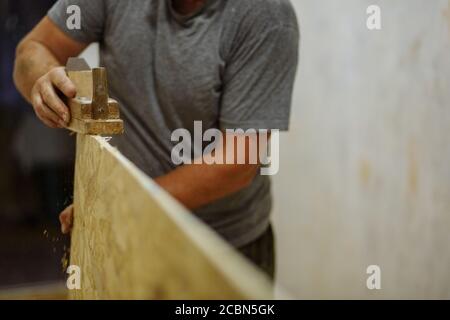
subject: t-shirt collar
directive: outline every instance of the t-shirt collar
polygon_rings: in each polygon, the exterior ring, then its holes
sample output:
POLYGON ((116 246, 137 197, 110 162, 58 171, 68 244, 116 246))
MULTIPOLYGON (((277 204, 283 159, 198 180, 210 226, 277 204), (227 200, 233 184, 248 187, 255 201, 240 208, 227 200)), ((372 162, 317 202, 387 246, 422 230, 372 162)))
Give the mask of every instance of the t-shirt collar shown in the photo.
POLYGON ((188 21, 201 14, 211 6, 214 2, 219 1, 217 0, 206 0, 203 6, 199 8, 195 11, 194 12, 187 15, 183 15, 179 13, 174 9, 172 0, 166 0, 168 4, 169 10, 171 14, 178 22, 183 23, 187 23, 188 21))

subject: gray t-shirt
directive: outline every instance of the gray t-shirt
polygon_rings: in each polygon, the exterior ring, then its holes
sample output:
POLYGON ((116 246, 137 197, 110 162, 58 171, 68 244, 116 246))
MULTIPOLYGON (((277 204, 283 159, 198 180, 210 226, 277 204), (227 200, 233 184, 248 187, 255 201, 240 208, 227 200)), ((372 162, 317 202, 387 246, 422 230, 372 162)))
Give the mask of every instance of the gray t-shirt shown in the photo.
MULTIPOLYGON (((289 0, 208 0, 202 9, 190 16, 181 16, 173 9, 171 0, 59 0, 48 13, 49 18, 63 31, 76 40, 87 43, 99 41, 101 65, 107 67, 110 95, 119 101, 125 126, 125 135, 113 139, 120 151, 151 177, 158 177, 176 168, 171 159, 171 151, 176 143, 171 141, 172 131, 181 128, 188 129, 193 135, 194 121, 202 121, 204 131, 210 128, 229 129, 288 129, 293 84, 297 68, 299 33, 295 13, 289 0), (70 15, 66 12, 68 5, 78 5, 81 10, 81 30, 69 30, 65 24, 70 15)), ((250 186, 216 202, 195 210, 195 214, 237 248, 252 241, 264 232, 268 225, 272 202, 269 177, 257 174, 250 186)))

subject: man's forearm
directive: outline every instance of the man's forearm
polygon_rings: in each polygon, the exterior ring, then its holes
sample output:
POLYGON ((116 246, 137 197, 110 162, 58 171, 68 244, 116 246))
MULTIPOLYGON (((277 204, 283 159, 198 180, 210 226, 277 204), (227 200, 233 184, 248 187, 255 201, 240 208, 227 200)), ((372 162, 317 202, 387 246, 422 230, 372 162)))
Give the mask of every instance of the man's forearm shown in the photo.
MULTIPOLYGON (((260 167, 259 161, 251 161, 251 152, 255 152, 259 155, 260 148, 266 148, 266 142, 262 143, 260 135, 245 135, 227 134, 224 130, 223 135, 223 139, 218 145, 214 152, 205 156, 203 160, 208 160, 200 164, 188 164, 180 167, 166 175, 160 177, 154 180, 169 193, 189 209, 196 209, 232 194, 250 185, 258 171, 260 167), (219 164, 210 164, 212 159, 221 160, 219 164), (239 155, 244 156, 240 159, 239 155)), ((265 139, 270 138, 270 132, 265 139)))
POLYGON ((16 51, 16 57, 13 77, 17 88, 27 101, 31 103, 31 91, 36 80, 51 70, 51 69, 60 65, 60 63, 50 50, 40 43, 32 40, 26 40, 19 45, 16 51))
POLYGON ((227 196, 249 185, 252 181, 259 167, 258 165, 244 165, 216 164, 212 165, 202 164, 192 164, 182 166, 166 175, 160 177, 155 180, 160 186, 189 209, 195 209, 227 196))

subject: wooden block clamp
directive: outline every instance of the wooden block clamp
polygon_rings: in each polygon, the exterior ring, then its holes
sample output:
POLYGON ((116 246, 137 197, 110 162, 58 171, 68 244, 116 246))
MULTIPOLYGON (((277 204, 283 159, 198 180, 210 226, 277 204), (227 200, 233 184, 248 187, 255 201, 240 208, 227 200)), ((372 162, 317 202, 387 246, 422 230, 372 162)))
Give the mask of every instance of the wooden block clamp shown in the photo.
POLYGON ((120 118, 119 105, 117 101, 108 97, 108 90, 106 68, 90 68, 84 59, 80 58, 69 58, 66 67, 66 72, 68 76, 74 84, 77 90, 76 97, 67 101, 71 116, 71 120, 67 128, 78 133, 92 135, 111 135, 122 134, 124 130, 123 122, 120 118))

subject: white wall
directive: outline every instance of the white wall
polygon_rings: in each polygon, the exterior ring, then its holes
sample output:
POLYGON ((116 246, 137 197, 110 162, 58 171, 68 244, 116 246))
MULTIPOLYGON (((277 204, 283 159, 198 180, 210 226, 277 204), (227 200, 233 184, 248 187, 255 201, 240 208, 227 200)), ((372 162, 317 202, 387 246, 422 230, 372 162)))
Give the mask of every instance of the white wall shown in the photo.
POLYGON ((403 0, 389 1, 345 0, 291 0, 297 10, 302 30, 301 64, 295 88, 291 133, 283 135, 281 145, 281 171, 274 179, 275 203, 274 217, 277 235, 279 283, 298 298, 400 298, 450 298, 450 1, 403 0), (371 4, 379 4, 382 10, 382 31, 369 31, 366 27, 366 7, 371 4), (366 289, 366 267, 372 264, 380 265, 382 273, 382 289, 376 292, 366 289))
POLYGON ((91 68, 100 66, 99 65, 99 47, 97 43, 96 43, 89 45, 80 55, 80 57, 83 57, 88 63, 91 68))

